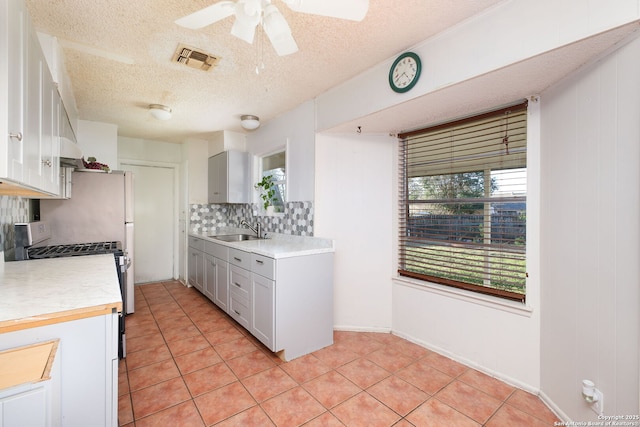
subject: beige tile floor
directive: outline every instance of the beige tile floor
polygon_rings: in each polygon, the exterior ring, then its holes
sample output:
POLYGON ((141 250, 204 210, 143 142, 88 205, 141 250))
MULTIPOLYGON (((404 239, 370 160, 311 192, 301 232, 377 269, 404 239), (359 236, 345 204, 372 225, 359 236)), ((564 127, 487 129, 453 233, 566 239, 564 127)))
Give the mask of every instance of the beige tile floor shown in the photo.
POLYGON ((335 331, 333 345, 285 364, 195 289, 186 287, 175 281, 136 286, 136 313, 127 317, 127 358, 120 363, 119 382, 119 425, 128 427, 171 426, 347 426, 552 426, 558 419, 537 397, 391 334, 335 331))

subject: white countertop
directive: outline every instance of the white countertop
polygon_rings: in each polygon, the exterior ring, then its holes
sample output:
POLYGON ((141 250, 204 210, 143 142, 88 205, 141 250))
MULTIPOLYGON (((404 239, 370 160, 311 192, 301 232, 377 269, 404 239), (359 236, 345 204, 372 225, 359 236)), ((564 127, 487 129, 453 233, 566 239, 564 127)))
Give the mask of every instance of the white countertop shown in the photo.
POLYGON ((0 333, 81 318, 110 313, 114 308, 118 311, 122 311, 122 302, 117 274, 113 254, 70 257, 37 260, 19 261, 0 263, 0 333))
POLYGON ((218 244, 273 258, 283 258, 335 252, 333 240, 322 238, 303 236, 298 236, 267 232, 268 239, 249 240, 238 242, 227 242, 216 239, 209 236, 231 234, 254 234, 251 230, 225 227, 203 233, 199 233, 191 232, 189 235, 214 242, 218 244))

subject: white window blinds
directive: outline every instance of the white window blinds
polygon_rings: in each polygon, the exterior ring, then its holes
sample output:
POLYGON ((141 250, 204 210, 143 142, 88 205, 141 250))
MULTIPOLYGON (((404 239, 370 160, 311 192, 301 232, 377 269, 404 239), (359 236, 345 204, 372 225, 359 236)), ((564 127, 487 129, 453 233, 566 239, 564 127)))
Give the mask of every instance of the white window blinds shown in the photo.
POLYGON ((522 301, 525 297, 526 271, 526 148, 527 120, 526 102, 503 109, 458 121, 400 135, 400 199, 399 274, 414 278, 522 301))

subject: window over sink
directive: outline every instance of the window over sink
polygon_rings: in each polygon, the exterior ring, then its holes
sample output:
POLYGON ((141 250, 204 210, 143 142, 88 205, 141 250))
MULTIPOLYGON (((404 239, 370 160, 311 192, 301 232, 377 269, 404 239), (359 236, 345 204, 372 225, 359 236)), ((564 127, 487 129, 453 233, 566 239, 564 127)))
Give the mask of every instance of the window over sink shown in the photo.
POLYGON ((271 179, 274 184, 275 193, 273 202, 274 212, 283 213, 284 211, 284 204, 286 200, 286 151, 282 150, 262 157, 260 162, 261 178, 272 176, 271 179))

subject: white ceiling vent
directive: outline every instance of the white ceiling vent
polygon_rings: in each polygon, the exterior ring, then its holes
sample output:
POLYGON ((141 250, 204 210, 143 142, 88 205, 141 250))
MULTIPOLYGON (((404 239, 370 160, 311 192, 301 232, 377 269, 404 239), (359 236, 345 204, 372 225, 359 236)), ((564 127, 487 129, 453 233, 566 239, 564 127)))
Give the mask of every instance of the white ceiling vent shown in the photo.
POLYGON ((220 58, 180 43, 171 61, 186 65, 192 68, 208 71, 220 61, 220 58))

